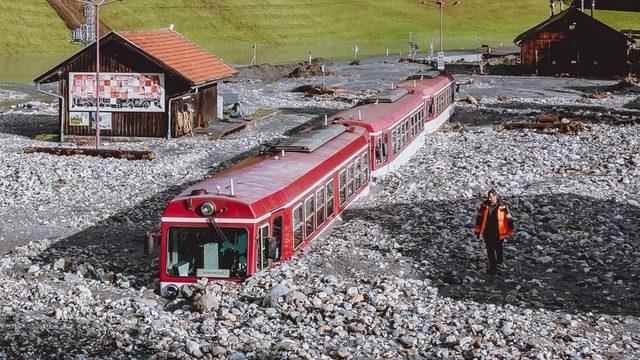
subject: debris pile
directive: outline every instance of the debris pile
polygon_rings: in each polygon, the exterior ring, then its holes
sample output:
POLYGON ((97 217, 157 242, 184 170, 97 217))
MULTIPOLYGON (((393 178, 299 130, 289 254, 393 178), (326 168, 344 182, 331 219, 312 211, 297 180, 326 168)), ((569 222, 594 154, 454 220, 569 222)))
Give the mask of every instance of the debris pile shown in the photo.
POLYGON ((481 98, 469 95, 458 99, 459 102, 464 102, 475 106, 479 106, 480 104, 481 98))
POLYGON ((549 114, 540 115, 534 122, 512 122, 506 123, 502 126, 505 130, 524 129, 529 129, 538 130, 547 133, 557 133, 575 135, 581 132, 589 129, 583 122, 577 119, 562 118, 556 115, 549 114))
POLYGON ((292 92, 304 93, 304 97, 311 97, 319 95, 335 95, 339 93, 343 93, 347 91, 339 86, 307 85, 303 85, 297 87, 292 90, 292 92))
MULTIPOLYGON (((288 74, 288 78, 301 78, 317 76, 323 76, 323 65, 318 63, 305 63, 301 64, 288 74)), ((325 68, 324 75, 334 75, 335 73, 325 68)))

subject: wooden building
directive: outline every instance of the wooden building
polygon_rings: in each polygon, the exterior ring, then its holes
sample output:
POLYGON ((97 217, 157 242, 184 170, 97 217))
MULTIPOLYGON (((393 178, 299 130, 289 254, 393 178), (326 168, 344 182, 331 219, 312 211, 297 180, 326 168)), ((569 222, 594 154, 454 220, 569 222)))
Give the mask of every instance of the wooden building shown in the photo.
POLYGON ((568 74, 574 76, 600 76, 623 75, 628 72, 627 57, 631 41, 627 36, 590 16, 575 7, 571 7, 551 17, 518 36, 514 41, 521 48, 521 61, 524 67, 528 67, 540 75, 553 75, 568 74))
MULTIPOLYGON (((237 74, 236 70, 172 29, 154 31, 134 32, 110 32, 101 37, 100 44, 100 77, 99 88, 101 137, 167 137, 184 135, 192 128, 205 127, 217 118, 217 90, 219 81, 237 74)), ((37 85, 57 82, 61 103, 59 114, 62 136, 94 136, 96 123, 95 115, 96 99, 95 92, 96 46, 95 42, 33 80, 37 85)))

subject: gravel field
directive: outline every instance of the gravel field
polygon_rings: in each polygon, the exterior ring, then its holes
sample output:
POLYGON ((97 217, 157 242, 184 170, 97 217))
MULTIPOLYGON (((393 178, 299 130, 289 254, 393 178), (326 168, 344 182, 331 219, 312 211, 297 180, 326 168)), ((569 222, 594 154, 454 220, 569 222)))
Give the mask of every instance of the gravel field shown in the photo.
MULTIPOLYGON (((430 136, 411 162, 373 185, 372 192, 344 213, 342 222, 288 263, 259 274, 242 284, 215 284, 192 286, 183 292, 184 297, 170 302, 156 295, 157 260, 141 256, 143 234, 154 225, 165 201, 183 185, 203 177, 222 163, 323 112, 342 105, 317 99, 278 97, 280 91, 305 81, 262 84, 253 81, 226 85, 259 107, 275 103, 291 121, 285 126, 276 119, 225 140, 213 142, 195 138, 125 145, 151 148, 159 154, 157 161, 143 162, 20 154, 20 148, 35 142, 17 134, 0 134, 0 196, 4 218, 14 222, 1 230, 7 244, 13 233, 25 232, 14 244, 33 240, 0 256, 0 358, 240 359, 640 359, 640 221, 640 125, 635 124, 635 113, 621 109, 627 95, 613 95, 596 105, 608 108, 605 113, 586 103, 570 110, 591 128, 577 135, 544 134, 529 130, 507 131, 497 125, 506 120, 535 117, 554 105, 543 100, 563 90, 557 79, 521 79, 516 87, 544 88, 549 81, 557 85, 545 94, 515 96, 518 100, 498 100, 495 89, 518 82, 512 78, 479 77, 458 96, 482 96, 480 106, 462 104, 450 126, 430 136), (481 194, 494 186, 509 205, 516 221, 516 236, 505 245, 506 268, 495 277, 486 276, 484 247, 470 232, 481 194)), ((607 86, 612 83, 572 80, 571 86, 607 86)))

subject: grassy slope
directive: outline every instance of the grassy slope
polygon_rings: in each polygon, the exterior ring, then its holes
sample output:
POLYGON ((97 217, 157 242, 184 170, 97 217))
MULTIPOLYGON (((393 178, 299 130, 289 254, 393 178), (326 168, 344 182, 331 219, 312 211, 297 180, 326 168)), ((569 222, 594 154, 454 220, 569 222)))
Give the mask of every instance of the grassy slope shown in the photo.
POLYGON ((63 22, 45 0, 22 0, 16 1, 2 0, 0 4, 0 46, 3 55, 10 54, 38 53, 44 51, 51 46, 54 52, 72 51, 76 48, 69 43, 70 35, 63 22))
MULTIPOLYGON (((390 0, 382 1, 360 0, 265 0, 174 0, 158 6, 158 0, 126 0, 109 6, 104 12, 106 21, 117 29, 151 29, 176 24, 177 30, 232 62, 243 63, 248 62, 251 43, 258 43, 258 61, 288 61, 304 58, 310 49, 314 56, 331 57, 345 57, 351 54, 353 45, 357 43, 363 54, 382 54, 388 46, 392 52, 406 51, 409 32, 413 32, 422 47, 432 39, 437 47, 439 24, 439 11, 424 4, 429 0, 390 0)), ((507 1, 465 0, 462 5, 447 9, 445 15, 445 46, 449 48, 470 48, 485 44, 511 46, 515 36, 548 16, 547 4, 538 0, 507 1)), ((640 23, 640 14, 607 13, 599 12, 600 17, 616 28, 629 28, 640 23)))
MULTIPOLYGON (((178 31, 233 63, 245 64, 249 61, 251 44, 258 43, 258 62, 278 62, 301 60, 310 49, 315 57, 347 57, 351 55, 354 44, 358 44, 362 54, 383 54, 388 47, 392 53, 406 52, 409 32, 413 33, 423 50, 431 39, 438 47, 439 15, 437 8, 426 6, 429 0, 180 0, 125 0, 107 6, 102 10, 103 19, 116 29, 153 29, 175 24, 178 31)), ((0 80, 21 79, 26 80, 79 48, 69 43, 69 32, 45 0, 0 0, 0 80)), ((475 48, 482 44, 511 46, 515 36, 548 16, 547 2, 539 0, 464 0, 462 5, 445 10, 445 48, 475 48)), ((597 17, 616 28, 632 28, 640 25, 640 14, 598 12, 597 17)))
POLYGON ((0 0, 0 80, 7 81, 17 81, 24 82, 29 81, 38 73, 42 72, 54 63, 78 48, 69 43, 70 35, 63 22, 45 0, 0 0))

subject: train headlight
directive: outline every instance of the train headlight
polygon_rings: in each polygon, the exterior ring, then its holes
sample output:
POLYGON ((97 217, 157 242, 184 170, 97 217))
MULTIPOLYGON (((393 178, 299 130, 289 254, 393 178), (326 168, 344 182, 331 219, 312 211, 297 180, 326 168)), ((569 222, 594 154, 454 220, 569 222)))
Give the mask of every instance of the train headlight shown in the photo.
POLYGON ((165 297, 166 297, 170 299, 174 299, 176 298, 178 294, 178 290, 177 286, 173 285, 168 285, 165 289, 165 297))
POLYGON ((200 211, 203 216, 211 216, 215 213, 216 209, 215 205, 213 203, 209 202, 204 202, 200 207, 200 211))

